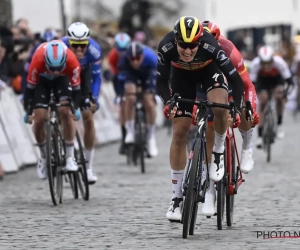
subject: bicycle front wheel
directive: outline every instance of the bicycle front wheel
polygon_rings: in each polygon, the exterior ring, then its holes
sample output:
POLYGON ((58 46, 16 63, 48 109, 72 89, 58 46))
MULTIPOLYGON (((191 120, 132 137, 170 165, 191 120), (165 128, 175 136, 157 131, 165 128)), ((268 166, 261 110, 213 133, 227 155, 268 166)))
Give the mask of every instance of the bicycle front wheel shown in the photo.
POLYGON ((202 182, 198 180, 201 178, 201 172, 199 175, 199 165, 203 163, 201 162, 200 162, 202 151, 202 146, 201 139, 197 139, 194 148, 193 157, 190 168, 189 173, 187 173, 188 184, 187 185, 187 189, 185 193, 184 201, 184 205, 182 215, 182 222, 183 226, 182 237, 187 239, 187 235, 189 231, 191 236, 192 235, 194 231, 194 227, 196 223, 196 214, 193 216, 194 209, 199 207, 196 205, 195 207, 195 201, 197 204, 198 188, 198 184, 202 182), (192 225, 192 228, 189 227, 192 225))
MULTIPOLYGON (((234 203, 234 195, 230 195, 229 192, 226 192, 226 218, 227 226, 232 226, 233 221, 234 203)), ((236 155, 234 143, 234 139, 232 137, 231 140, 231 167, 232 165, 231 174, 232 182, 236 182, 235 181, 237 170, 236 159, 236 155)), ((227 180, 228 182, 227 187, 233 183, 229 183, 229 177, 227 180)))
POLYGON ((57 136, 54 125, 50 123, 47 123, 46 126, 47 135, 46 140, 47 162, 48 179, 51 198, 54 205, 58 205, 61 200, 62 190, 62 177, 59 168, 58 146, 57 136))
POLYGON ((136 153, 135 157, 138 158, 139 158, 140 162, 141 170, 142 173, 145 173, 145 144, 146 132, 146 128, 143 117, 143 114, 140 113, 141 111, 137 113, 137 115, 135 123, 135 155, 136 153))
POLYGON ((227 153, 226 148, 225 146, 224 159, 224 174, 223 178, 219 181, 217 183, 217 226, 218 230, 222 230, 223 228, 224 215, 225 205, 225 199, 227 187, 227 176, 226 151, 227 153))
POLYGON ((87 177, 87 175, 86 160, 83 151, 83 149, 80 137, 78 131, 76 131, 76 138, 78 146, 78 149, 75 149, 75 157, 78 167, 78 171, 75 173, 77 181, 77 185, 80 191, 81 195, 84 200, 89 200, 89 185, 87 177))

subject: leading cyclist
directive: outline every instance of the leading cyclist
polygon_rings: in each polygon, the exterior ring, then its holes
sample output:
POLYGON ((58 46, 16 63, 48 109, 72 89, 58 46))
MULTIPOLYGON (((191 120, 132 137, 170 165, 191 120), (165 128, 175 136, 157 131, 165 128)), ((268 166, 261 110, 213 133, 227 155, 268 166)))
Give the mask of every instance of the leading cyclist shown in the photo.
POLYGON ((98 43, 91 38, 90 37, 90 30, 84 23, 76 22, 69 26, 66 37, 62 38, 62 40, 75 54, 81 66, 81 74, 80 74, 82 94, 82 98, 80 106, 82 114, 82 118, 84 127, 84 135, 85 155, 88 162, 87 167, 87 176, 89 184, 94 184, 98 178, 92 170, 93 159, 94 155, 94 148, 96 135, 95 130, 93 113, 99 108, 98 98, 101 86, 101 49, 98 43), (90 92, 92 93, 92 98, 95 100, 95 105, 89 96, 90 92))
MULTIPOLYGON (((47 179, 46 150, 46 136, 45 123, 48 119, 48 108, 46 107, 50 100, 51 91, 52 89, 57 102, 64 103, 72 96, 76 108, 79 106, 81 94, 80 87, 80 66, 73 52, 67 48, 62 41, 55 40, 51 42, 41 44, 34 54, 30 66, 28 74, 24 100, 24 107, 26 111, 31 101, 29 100, 33 100, 33 105, 36 106, 33 117, 29 117, 25 111, 24 120, 27 123, 34 119, 33 131, 40 150, 41 155, 37 167, 37 173, 39 178, 43 179, 47 179)), ((66 147, 66 165, 65 167, 67 171, 77 171, 78 169, 74 156, 74 142, 76 127, 73 118, 70 114, 70 107, 59 107, 58 110, 63 129, 63 134, 66 147)), ((76 109, 76 117, 80 117, 80 112, 76 109)))
MULTIPOLYGON (((173 192, 171 205, 167 212, 166 217, 171 221, 180 221, 183 196, 182 191, 182 182, 186 160, 186 149, 188 133, 192 118, 193 105, 187 104, 180 104, 179 108, 175 107, 168 117, 170 100, 173 93, 179 93, 182 98, 192 99, 196 99, 196 84, 201 82, 203 88, 207 95, 207 101, 228 104, 228 87, 222 72, 232 84, 234 102, 239 112, 242 106, 244 86, 241 78, 222 48, 214 37, 209 32, 205 31, 202 24, 196 17, 190 16, 183 16, 176 21, 173 32, 170 32, 163 38, 158 47, 157 86, 157 91, 165 105, 164 112, 166 117, 173 120, 173 133, 170 151, 171 175, 173 192), (167 83, 171 73, 171 94, 167 83)), ((224 143, 228 126, 228 111, 220 108, 213 108, 215 135, 212 159, 209 171, 209 176, 213 181, 217 181, 221 180, 224 174, 224 143)))
POLYGON ((250 76, 252 81, 255 85, 258 93, 259 107, 259 112, 260 120, 258 130, 258 137, 256 145, 258 148, 262 148, 262 135, 264 120, 264 112, 265 106, 268 100, 268 91, 272 90, 276 100, 277 112, 278 116, 277 125, 278 125, 277 136, 281 140, 284 136, 284 131, 282 127, 282 122, 285 104, 285 92, 284 83, 287 82, 288 86, 293 85, 292 75, 287 64, 281 56, 275 55, 272 47, 268 46, 264 46, 259 49, 257 57, 252 61, 251 65, 250 76))
POLYGON ((152 49, 137 42, 132 42, 126 50, 126 54, 120 59, 119 70, 119 80, 124 83, 125 95, 126 99, 125 104, 125 123, 126 131, 125 144, 129 144, 134 143, 135 128, 134 119, 134 109, 135 97, 134 95, 137 91, 137 87, 142 87, 144 95, 144 104, 146 113, 147 131, 148 154, 152 157, 156 156, 158 153, 155 136, 156 108, 155 98, 156 74, 157 57, 152 49))

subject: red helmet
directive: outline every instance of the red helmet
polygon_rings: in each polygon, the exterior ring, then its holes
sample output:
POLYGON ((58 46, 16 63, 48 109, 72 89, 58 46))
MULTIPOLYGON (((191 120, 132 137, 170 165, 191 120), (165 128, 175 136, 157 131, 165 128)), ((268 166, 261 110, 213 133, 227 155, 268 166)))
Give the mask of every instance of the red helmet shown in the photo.
POLYGON ((209 31, 216 39, 218 39, 220 35, 220 29, 214 22, 208 21, 203 21, 202 26, 203 24, 203 27, 209 31))

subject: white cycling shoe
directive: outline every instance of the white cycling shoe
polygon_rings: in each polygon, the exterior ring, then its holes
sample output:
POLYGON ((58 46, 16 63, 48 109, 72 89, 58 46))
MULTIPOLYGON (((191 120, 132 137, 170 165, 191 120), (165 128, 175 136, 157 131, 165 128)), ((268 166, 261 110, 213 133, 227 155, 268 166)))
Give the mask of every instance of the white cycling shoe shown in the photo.
POLYGON ((179 222, 181 221, 182 213, 181 214, 183 199, 181 198, 173 198, 170 204, 170 206, 166 214, 167 219, 172 222, 179 222))
POLYGON ((215 213, 215 207, 216 195, 214 191, 214 194, 212 194, 208 192, 205 195, 205 203, 203 205, 202 209, 202 213, 206 216, 213 216, 215 213))
POLYGON ((253 155, 253 150, 251 149, 245 150, 247 149, 243 149, 242 151, 241 158, 240 170, 244 173, 246 174, 250 172, 253 168, 254 164, 253 155))
POLYGON ((88 183, 90 184, 94 184, 98 179, 96 175, 92 170, 93 169, 87 169, 87 175, 88 183))
POLYGON ((153 157, 157 156, 158 155, 158 151, 155 137, 151 137, 148 141, 148 151, 150 156, 153 157))
POLYGON ((66 158, 66 163, 65 170, 69 172, 75 172, 79 169, 78 168, 75 158, 71 157, 67 157, 69 158, 66 158))
POLYGON ((124 139, 125 144, 129 144, 134 143, 135 139, 134 136, 135 138, 134 132, 130 130, 128 130, 126 134, 125 141, 124 139))
POLYGON ((46 179, 48 175, 47 170, 47 163, 46 159, 40 158, 37 165, 37 174, 40 179, 46 179))
POLYGON ((212 154, 212 158, 211 165, 209 169, 209 173, 210 179, 216 182, 220 181, 223 178, 224 174, 224 154, 222 153, 217 153, 213 152, 212 154))

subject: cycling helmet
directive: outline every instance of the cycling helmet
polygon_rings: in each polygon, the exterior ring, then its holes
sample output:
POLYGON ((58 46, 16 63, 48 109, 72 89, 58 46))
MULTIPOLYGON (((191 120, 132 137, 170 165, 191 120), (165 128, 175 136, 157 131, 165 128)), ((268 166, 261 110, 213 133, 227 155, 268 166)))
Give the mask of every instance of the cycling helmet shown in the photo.
POLYGON ((132 42, 128 47, 126 51, 127 56, 130 58, 139 58, 143 53, 143 45, 141 43, 137 42, 132 42))
POLYGON ((50 29, 46 29, 41 38, 44 42, 50 42, 50 41, 58 39, 58 36, 55 31, 54 31, 50 29))
POLYGON ((176 38, 176 39, 186 43, 190 43, 194 42, 199 41, 202 35, 203 35, 204 29, 201 23, 196 17, 190 16, 183 16, 177 20, 174 26, 174 30, 173 31, 176 38))
POLYGON ((61 41, 56 40, 49 42, 46 46, 45 52, 44 53, 44 57, 46 64, 47 68, 51 71, 61 71, 65 68, 67 57, 67 53, 65 44, 61 41))
POLYGON ((202 22, 202 24, 204 28, 205 29, 209 31, 216 39, 218 39, 220 35, 220 28, 213 22, 209 21, 206 21, 202 22))
POLYGON ((130 43, 131 39, 129 35, 125 33, 118 33, 115 37, 115 47, 119 50, 126 50, 126 49, 130 43))
POLYGON ((88 40, 90 37, 90 31, 89 29, 84 23, 80 22, 75 22, 70 25, 67 31, 67 35, 70 40, 78 40, 76 41, 83 40, 88 40))
POLYGON ((261 62, 265 63, 272 62, 273 60, 274 52, 272 47, 267 45, 264 45, 266 46, 262 46, 259 50, 258 53, 259 59, 260 57, 261 62))

